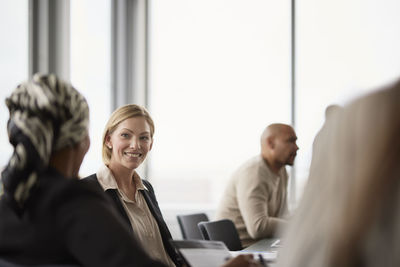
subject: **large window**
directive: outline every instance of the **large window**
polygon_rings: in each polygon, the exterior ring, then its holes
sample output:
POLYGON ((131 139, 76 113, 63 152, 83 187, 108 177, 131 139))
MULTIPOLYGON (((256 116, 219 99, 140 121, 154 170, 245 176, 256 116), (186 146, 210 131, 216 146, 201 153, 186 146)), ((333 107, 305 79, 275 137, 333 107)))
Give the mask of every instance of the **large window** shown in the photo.
POLYGON ((0 70, 1 75, 0 82, 0 127, 1 131, 0 136, 0 146, 1 150, 0 157, 0 168, 7 164, 12 152, 12 147, 9 143, 6 127, 9 114, 6 106, 4 100, 19 83, 28 79, 28 0, 22 0, 18 1, 12 0, 2 0, 0 3, 0 34, 1 38, 0 45, 0 59, 1 57, 0 70))
MULTIPOLYGON (((400 2, 396 0, 378 1, 347 0, 327 1, 307 0, 297 1, 295 26, 296 32, 296 94, 291 96, 291 1, 238 0, 163 0, 149 2, 149 108, 156 124, 155 142, 149 159, 148 178, 154 183, 160 203, 191 207, 195 209, 197 204, 214 208, 232 172, 247 159, 259 153, 259 137, 265 126, 273 122, 291 123, 291 101, 294 96, 296 129, 300 149, 295 164, 297 197, 301 197, 301 192, 307 178, 313 140, 324 121, 324 110, 328 104, 344 105, 355 97, 400 76, 400 19, 396 12, 400 9, 400 2)), ((111 111, 111 73, 111 0, 71 0, 70 18, 71 28, 71 82, 87 97, 91 112, 90 133, 92 144, 81 168, 82 177, 95 172, 101 164, 101 134, 111 111)), ((28 78, 28 0, 0 0, 1 61, 0 96, 0 127, 3 131, 0 135, 0 166, 4 166, 9 159, 12 149, 8 142, 6 127, 8 115, 4 100, 18 83, 28 78)))
POLYGON ((175 203, 181 207, 186 204, 192 208, 196 204, 214 206, 218 202, 227 180, 235 169, 247 159, 259 153, 259 139, 264 127, 273 122, 290 123, 290 105, 291 101, 290 76, 290 1, 275 1, 253 0, 244 2, 236 0, 170 0, 166 1, 152 1, 150 8, 150 109, 155 121, 156 129, 154 144, 151 154, 149 177, 156 187, 160 204, 175 203))
POLYGON ((383 1, 376 0, 370 1, 349 1, 343 0, 331 1, 305 0, 298 4, 298 11, 296 23, 297 31, 297 73, 296 110, 297 132, 300 137, 299 142, 300 150, 296 165, 299 196, 307 177, 311 154, 311 148, 314 137, 324 121, 324 112, 327 105, 334 104, 343 105, 360 95, 391 81, 400 76, 400 35, 400 18, 396 11, 400 9, 400 2, 395 0, 383 1))
POLYGON ((102 163, 101 156, 101 136, 106 122, 111 112, 110 64, 111 44, 110 38, 111 34, 110 27, 111 22, 110 17, 110 13, 111 4, 110 0, 71 0, 71 80, 73 84, 86 98, 89 104, 90 112, 90 131, 91 145, 82 165, 80 172, 81 176, 85 176, 96 172, 99 167, 102 163))
MULTIPOLYGON (((244 6, 242 1, 222 1, 171 0, 167 1, 153 1, 150 7, 150 108, 156 123, 156 135, 150 163, 150 177, 157 188, 161 203, 186 203, 193 207, 193 203, 207 203, 214 207, 230 175, 243 161, 259 152, 259 136, 264 127, 271 122, 290 123, 290 67, 290 1, 248 1, 244 6)), ((398 33, 400 29, 400 20, 396 13, 400 6, 397 0, 382 1, 329 1, 305 0, 297 3, 295 24, 296 36, 296 59, 295 124, 300 149, 296 161, 296 194, 299 199, 308 175, 313 139, 324 122, 325 108, 331 104, 344 105, 356 97, 400 76, 400 39, 398 33)))

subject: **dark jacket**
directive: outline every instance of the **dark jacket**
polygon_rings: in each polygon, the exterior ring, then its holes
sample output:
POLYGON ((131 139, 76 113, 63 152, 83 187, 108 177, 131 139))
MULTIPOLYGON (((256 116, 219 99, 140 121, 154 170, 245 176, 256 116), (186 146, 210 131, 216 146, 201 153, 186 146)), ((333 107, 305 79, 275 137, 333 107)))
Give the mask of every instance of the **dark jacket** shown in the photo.
MULTIPOLYGON (((148 190, 140 190, 146 202, 148 207, 156 221, 159 228, 165 250, 177 267, 182 266, 183 261, 169 241, 172 237, 170 232, 164 220, 160 209, 151 183, 146 180, 142 179, 143 183, 148 190)), ((109 189, 104 191, 110 196, 114 203, 114 206, 129 228, 133 232, 131 224, 127 214, 121 202, 117 192, 115 189, 109 189)), ((101 187, 97 179, 96 174, 93 174, 83 179, 83 180, 101 187)))
POLYGON ((131 235, 129 229, 114 208, 100 186, 93 186, 76 179, 67 179, 55 170, 50 169, 39 175, 39 182, 29 198, 22 216, 17 215, 4 198, 0 198, 0 258, 9 261, 21 264, 73 264, 85 266, 108 267, 113 266, 165 266, 151 259, 131 235))

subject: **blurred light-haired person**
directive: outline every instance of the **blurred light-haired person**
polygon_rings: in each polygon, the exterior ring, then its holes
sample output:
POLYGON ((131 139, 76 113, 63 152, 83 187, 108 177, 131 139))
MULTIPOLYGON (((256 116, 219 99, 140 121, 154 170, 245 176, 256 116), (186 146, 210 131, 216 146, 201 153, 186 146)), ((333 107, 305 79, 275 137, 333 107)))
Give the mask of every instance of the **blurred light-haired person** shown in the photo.
POLYGON ((359 98, 348 105, 333 119, 327 121, 326 129, 321 133, 320 139, 315 148, 319 156, 315 158, 310 169, 309 181, 295 216, 293 217, 285 235, 285 244, 279 255, 278 267, 304 266, 315 267, 351 266, 382 267, 399 266, 400 262, 400 140, 400 80, 380 90, 359 98))

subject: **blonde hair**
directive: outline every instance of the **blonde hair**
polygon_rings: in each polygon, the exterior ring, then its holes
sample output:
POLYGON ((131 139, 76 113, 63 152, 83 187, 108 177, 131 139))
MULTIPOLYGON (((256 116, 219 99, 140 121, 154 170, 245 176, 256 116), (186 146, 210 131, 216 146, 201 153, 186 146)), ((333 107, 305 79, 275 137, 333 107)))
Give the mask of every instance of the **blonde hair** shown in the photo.
POLYGON ((137 117, 144 117, 149 125, 150 127, 150 135, 152 139, 154 134, 155 128, 154 123, 148 111, 144 107, 134 104, 129 104, 120 107, 113 112, 110 117, 105 127, 102 138, 102 155, 103 163, 107 165, 109 164, 111 157, 111 149, 107 147, 106 142, 106 138, 113 133, 120 123, 130 118, 137 117))

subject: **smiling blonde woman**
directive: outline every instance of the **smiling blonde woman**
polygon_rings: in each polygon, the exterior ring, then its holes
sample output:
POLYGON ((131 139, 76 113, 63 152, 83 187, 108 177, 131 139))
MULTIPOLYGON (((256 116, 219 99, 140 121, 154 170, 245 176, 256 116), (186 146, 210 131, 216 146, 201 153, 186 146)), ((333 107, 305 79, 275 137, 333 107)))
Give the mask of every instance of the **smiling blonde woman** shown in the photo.
POLYGON ((121 107, 113 112, 106 125, 103 135, 103 142, 102 153, 104 165, 97 172, 97 173, 87 177, 88 180, 98 182, 106 193, 111 196, 118 211, 128 226, 132 233, 140 242, 151 257, 160 261, 169 266, 182 266, 182 261, 176 251, 169 242, 172 237, 159 208, 158 203, 152 185, 146 180, 142 179, 135 170, 143 163, 152 147, 154 131, 154 123, 147 110, 143 107, 133 104, 129 104, 121 107))

